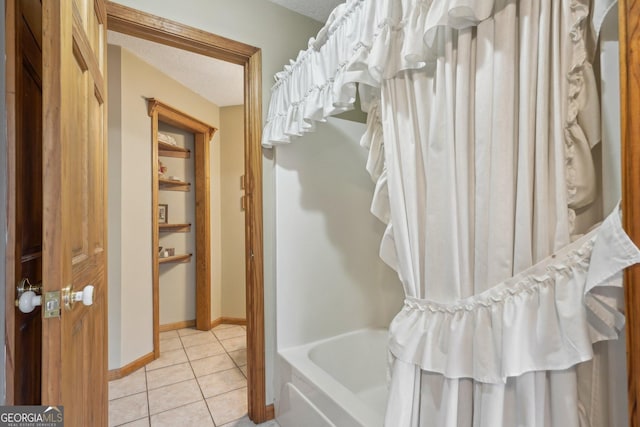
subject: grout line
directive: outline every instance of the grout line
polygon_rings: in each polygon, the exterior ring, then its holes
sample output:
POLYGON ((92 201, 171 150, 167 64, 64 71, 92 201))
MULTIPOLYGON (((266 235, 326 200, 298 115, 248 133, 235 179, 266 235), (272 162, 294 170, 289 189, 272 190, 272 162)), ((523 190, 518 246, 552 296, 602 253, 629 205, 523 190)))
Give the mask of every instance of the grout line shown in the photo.
MULTIPOLYGON (((242 365, 238 365, 238 364, 232 356, 227 352, 228 357, 229 356, 236 367, 236 368, 240 370, 240 371, 245 377, 246 380, 247 378, 247 377, 243 371, 242 372, 241 366, 242 365)), ((247 366, 245 365, 247 364, 243 365, 242 366, 247 366)), ((248 388, 248 385, 247 386, 248 388)))
MULTIPOLYGON (((149 420, 151 418, 148 416, 144 417, 143 417, 136 419, 128 421, 122 424, 119 424, 113 427, 118 427, 123 426, 127 424, 135 422, 146 418, 147 419, 149 420)), ((149 424, 150 426, 150 421, 149 424)))
MULTIPOLYGON (((198 378, 202 378, 207 377, 213 375, 219 374, 225 372, 234 370, 239 369, 237 366, 226 369, 223 369, 218 371, 203 375, 199 377, 196 377, 196 379, 198 378)), ((240 371, 241 373, 243 372, 241 371, 240 371)))
MULTIPOLYGON (((178 409, 183 408, 187 406, 192 405, 196 403, 198 403, 201 401, 196 401, 192 402, 189 402, 174 408, 166 409, 164 410, 153 414, 154 416, 157 415, 172 411, 178 409)), ((150 419, 151 418, 151 414, 148 418, 150 419)), ((206 402, 204 402, 205 404, 206 406, 206 402)))
POLYGON ((227 390, 223 392, 213 395, 210 396, 204 399, 209 399, 223 395, 231 392, 239 390, 243 388, 247 388, 247 392, 248 390, 247 384, 239 387, 227 390))
MULTIPOLYGON (((219 371, 208 375, 216 374, 217 373, 227 371, 234 369, 238 369, 242 375, 246 378, 244 374, 239 368, 239 367, 235 361, 231 356, 220 340, 215 334, 212 328, 210 331, 219 344, 222 346, 225 355, 230 359, 231 359, 233 364, 234 364, 235 368, 228 369, 219 371)), ((231 390, 208 397, 211 398, 215 397, 243 388, 247 388, 247 393, 245 395, 244 399, 248 399, 248 384, 245 384, 245 386, 231 390)), ((206 401, 207 398, 205 398, 205 402, 213 420, 213 415, 206 401)), ((233 420, 228 422, 232 422, 237 420, 233 420)), ((244 415, 243 416, 237 419, 241 419, 244 415)), ((214 425, 215 425, 215 421, 213 421, 214 425)), ((202 388, 201 391, 202 393, 202 388)), ((203 396, 204 398, 204 393, 203 396)))
POLYGON ((150 422, 151 416, 150 409, 149 392, 148 385, 147 370, 145 365, 145 391, 147 399, 147 417, 149 421, 149 427, 151 424, 151 420, 150 422))
POLYGON ((144 393, 146 393, 146 391, 140 391, 128 395, 109 400, 109 403, 113 402, 134 396, 144 393))
MULTIPOLYGON (((145 367, 145 371, 153 371, 176 365, 183 363, 185 363, 185 361, 175 361, 167 365, 151 369, 148 369, 148 365, 146 366, 145 367)), ((168 352, 172 352, 176 351, 181 350, 184 352, 185 356, 187 359, 186 361, 189 361, 188 356, 184 347, 181 347, 183 348, 172 350, 168 350, 168 352)), ((163 355, 159 356, 162 357, 162 356, 163 355)), ((160 359, 155 359, 158 360, 160 359)))
POLYGON ((215 427, 215 422, 213 418, 213 414, 212 414, 205 397, 201 386, 197 376, 193 368, 191 361, 189 359, 189 367, 190 367, 195 379, 203 401, 205 405, 210 416, 211 420, 215 427))
POLYGON ((157 387, 153 389, 148 389, 148 392, 153 391, 159 390, 163 388, 186 382, 188 381, 195 380, 196 380, 197 383, 197 378, 193 377, 195 378, 191 378, 183 380, 182 380, 172 383, 164 385, 160 387, 157 387))

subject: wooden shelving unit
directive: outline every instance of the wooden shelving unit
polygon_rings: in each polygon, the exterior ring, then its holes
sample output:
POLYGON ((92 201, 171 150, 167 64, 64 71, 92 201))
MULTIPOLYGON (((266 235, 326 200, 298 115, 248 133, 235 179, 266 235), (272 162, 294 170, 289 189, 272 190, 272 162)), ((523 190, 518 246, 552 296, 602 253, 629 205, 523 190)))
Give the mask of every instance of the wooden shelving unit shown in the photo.
POLYGON ((191 154, 190 150, 186 149, 182 147, 176 146, 160 141, 158 141, 158 154, 159 156, 179 158, 183 158, 187 159, 190 158, 190 154, 191 154))
POLYGON ((165 179, 158 179, 159 190, 175 191, 179 191, 188 192, 191 190, 191 183, 186 182, 182 181, 165 179))
MULTIPOLYGON (((157 146, 157 155, 160 157, 168 157, 187 160, 192 155, 190 150, 181 146, 171 144, 164 142, 157 137, 158 133, 156 130, 154 139, 157 146)), ((158 177, 158 191, 176 191, 189 192, 191 189, 191 183, 180 180, 170 179, 158 177)), ((191 224, 185 223, 158 223, 158 232, 169 233, 189 233, 191 230, 191 224)), ((178 254, 173 256, 163 257, 158 256, 158 264, 179 263, 186 263, 191 262, 192 254, 178 254)))
POLYGON ((162 232, 190 232, 191 230, 191 224, 187 223, 183 223, 185 224, 159 224, 159 231, 162 232))
POLYGON ((178 255, 162 258, 159 257, 159 264, 172 263, 186 263, 190 262, 192 255, 193 254, 182 254, 178 255))
POLYGON ((159 248, 160 244, 160 234, 171 241, 170 233, 191 233, 194 226, 197 233, 188 234, 185 238, 193 244, 187 247, 195 247, 195 252, 160 258, 159 251, 154 251, 153 260, 153 306, 154 356, 159 358, 159 299, 160 266, 172 263, 189 263, 194 261, 196 298, 196 328, 202 330, 209 330, 211 326, 211 290, 210 195, 209 175, 210 167, 210 143, 217 129, 212 126, 155 99, 147 99, 148 111, 152 125, 152 208, 153 220, 152 247, 159 248), (189 203, 194 203, 195 215, 195 223, 182 223, 186 218, 172 217, 173 223, 160 223, 159 214, 160 192, 169 191, 191 192, 193 188, 195 201, 191 197, 189 203), (179 180, 172 180, 161 177, 158 168, 160 157, 179 159, 192 159, 194 172, 193 183, 179 180), (172 126, 193 135, 193 151, 179 145, 175 145, 158 140, 159 124, 172 126))

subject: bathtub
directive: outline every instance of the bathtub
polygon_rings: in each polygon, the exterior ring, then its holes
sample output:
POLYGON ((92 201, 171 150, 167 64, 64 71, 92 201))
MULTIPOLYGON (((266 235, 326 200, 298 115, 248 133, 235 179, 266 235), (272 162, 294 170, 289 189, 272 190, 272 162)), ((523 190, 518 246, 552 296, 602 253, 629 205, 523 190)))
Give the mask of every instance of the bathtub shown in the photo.
POLYGON ((276 419, 282 427, 379 427, 383 425, 387 398, 386 371, 388 331, 384 329, 363 329, 293 348, 280 350, 278 361, 278 376, 280 380, 280 395, 276 402, 276 419))

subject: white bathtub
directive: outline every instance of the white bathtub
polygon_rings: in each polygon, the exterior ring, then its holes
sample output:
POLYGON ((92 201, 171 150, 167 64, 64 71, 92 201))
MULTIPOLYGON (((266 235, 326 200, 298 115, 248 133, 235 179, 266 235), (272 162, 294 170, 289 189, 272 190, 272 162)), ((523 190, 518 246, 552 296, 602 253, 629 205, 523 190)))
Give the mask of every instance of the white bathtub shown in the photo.
POLYGON ((386 329, 362 329, 302 346, 281 350, 278 367, 281 387, 280 396, 276 403, 276 419, 282 427, 381 427, 383 423, 387 398, 386 371, 388 333, 386 329))

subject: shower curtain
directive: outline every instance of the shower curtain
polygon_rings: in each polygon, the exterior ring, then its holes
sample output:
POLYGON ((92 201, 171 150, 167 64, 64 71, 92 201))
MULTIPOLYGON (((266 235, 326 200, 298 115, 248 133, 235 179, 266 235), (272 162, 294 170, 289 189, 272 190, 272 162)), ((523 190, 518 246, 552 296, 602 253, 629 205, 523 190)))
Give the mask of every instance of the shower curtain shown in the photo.
POLYGON ((264 136, 264 145, 283 143, 314 129, 314 122, 352 107, 359 85, 361 103, 368 112, 368 127, 361 143, 371 151, 366 167, 377 185, 371 211, 388 225, 380 247, 381 258, 397 271, 407 296, 403 308, 390 325, 390 391, 385 426, 608 426, 594 396, 602 389, 596 364, 581 364, 594 358, 593 343, 616 338, 624 322, 621 312, 621 270, 640 261, 640 253, 622 230, 617 209, 600 226, 581 236, 574 226, 576 212, 593 202, 596 190, 591 148, 599 142, 597 90, 588 47, 596 27, 596 11, 605 8, 588 0, 352 0, 338 8, 308 48, 277 77, 264 136))

